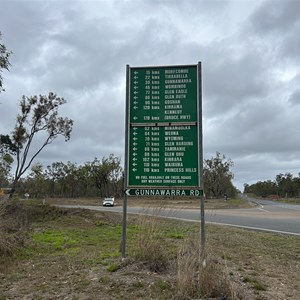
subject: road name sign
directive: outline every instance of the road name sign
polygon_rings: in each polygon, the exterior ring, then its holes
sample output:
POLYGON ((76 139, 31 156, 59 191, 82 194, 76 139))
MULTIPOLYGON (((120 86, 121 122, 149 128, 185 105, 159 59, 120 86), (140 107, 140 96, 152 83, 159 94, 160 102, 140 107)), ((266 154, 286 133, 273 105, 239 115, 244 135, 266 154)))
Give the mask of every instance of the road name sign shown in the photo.
POLYGON ((127 189, 126 191, 125 189, 125 194, 129 196, 182 196, 180 197, 185 196, 198 197, 203 195, 203 190, 197 189, 191 189, 187 190, 179 189, 127 189))

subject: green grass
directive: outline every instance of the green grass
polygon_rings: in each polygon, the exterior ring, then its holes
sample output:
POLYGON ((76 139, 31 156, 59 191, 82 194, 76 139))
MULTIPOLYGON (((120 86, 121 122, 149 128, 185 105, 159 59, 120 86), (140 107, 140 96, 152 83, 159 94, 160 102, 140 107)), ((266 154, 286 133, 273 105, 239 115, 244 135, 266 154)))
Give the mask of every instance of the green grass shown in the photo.
POLYGON ((255 290, 260 291, 266 291, 267 289, 267 287, 256 279, 255 278, 251 278, 247 276, 246 275, 243 279, 243 282, 246 283, 250 283, 253 287, 255 290))
POLYGON ((118 264, 114 263, 112 264, 108 266, 107 266, 106 270, 110 272, 116 272, 120 267, 118 264))

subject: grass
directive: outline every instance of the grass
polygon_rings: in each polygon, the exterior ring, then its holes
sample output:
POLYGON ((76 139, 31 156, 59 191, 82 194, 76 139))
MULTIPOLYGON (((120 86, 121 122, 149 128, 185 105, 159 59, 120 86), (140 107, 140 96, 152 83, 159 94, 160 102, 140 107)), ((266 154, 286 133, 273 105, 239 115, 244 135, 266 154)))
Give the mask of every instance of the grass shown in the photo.
POLYGON ((285 203, 300 205, 300 198, 282 198, 280 199, 275 201, 277 201, 285 203))
POLYGON ((267 289, 267 287, 263 284, 262 283, 257 281, 258 280, 253 278, 247 276, 243 277, 243 283, 248 283, 252 284, 253 288, 258 291, 266 291, 267 289))
POLYGON ((295 299, 300 292, 300 287, 295 278, 299 273, 300 241, 298 237, 251 231, 212 225, 206 225, 206 257, 201 256, 199 224, 167 220, 153 216, 132 216, 128 217, 127 240, 127 259, 121 260, 120 245, 122 230, 120 215, 106 212, 101 213, 76 209, 67 211, 49 207, 42 208, 38 202, 30 208, 32 218, 31 229, 25 247, 16 249, 11 256, 0 256, 0 277, 3 283, 0 289, 0 299, 19 297, 43 299, 64 298, 72 295, 73 299, 81 299, 83 295, 89 295, 89 299, 106 299, 106 294, 116 299, 187 299, 211 297, 221 297, 228 299, 268 299, 265 297, 295 299), (280 297, 273 293, 280 292, 280 297))

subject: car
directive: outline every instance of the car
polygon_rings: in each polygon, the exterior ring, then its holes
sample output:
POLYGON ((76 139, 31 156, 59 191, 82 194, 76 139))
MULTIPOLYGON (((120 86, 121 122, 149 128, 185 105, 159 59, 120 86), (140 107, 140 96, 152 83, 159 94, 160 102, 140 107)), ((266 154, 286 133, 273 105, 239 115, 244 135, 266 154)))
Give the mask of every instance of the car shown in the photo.
POLYGON ((103 206, 111 206, 113 207, 115 203, 115 201, 114 197, 105 197, 103 201, 103 206))

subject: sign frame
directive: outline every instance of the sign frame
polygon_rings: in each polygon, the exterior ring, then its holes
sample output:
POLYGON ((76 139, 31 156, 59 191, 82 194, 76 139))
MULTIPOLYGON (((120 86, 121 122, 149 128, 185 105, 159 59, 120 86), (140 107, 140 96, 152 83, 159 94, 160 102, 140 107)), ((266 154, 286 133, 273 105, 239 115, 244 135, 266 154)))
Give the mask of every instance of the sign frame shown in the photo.
MULTIPOLYGON (((205 240, 205 223, 204 200, 203 162, 203 135, 202 112, 202 69, 201 62, 195 65, 180 65, 160 66, 138 67, 131 68, 129 65, 126 65, 126 104, 125 127, 125 146, 124 177, 124 192, 122 230, 122 258, 125 259, 126 255, 126 244, 127 210, 127 196, 132 196, 132 192, 135 195, 137 190, 151 190, 153 189, 155 196, 160 196, 164 195, 169 191, 175 190, 175 195, 172 195, 172 191, 170 196, 183 196, 183 194, 187 194, 186 196, 199 196, 200 198, 201 237, 201 257, 204 258, 205 240), (143 69, 147 68, 151 69, 164 68, 185 68, 188 67, 196 67, 197 84, 196 91, 197 118, 196 122, 197 130, 197 143, 198 147, 197 151, 198 177, 198 184, 194 186, 160 186, 138 185, 134 186, 129 184, 129 159, 130 151, 129 147, 130 131, 130 84, 130 72, 134 69, 143 69), (165 189, 164 193, 161 192, 165 189)), ((172 121, 167 124, 158 124, 161 126, 173 126, 172 121)), ((145 126, 150 124, 137 124, 140 126, 145 126)), ((149 191, 149 196, 151 196, 153 192, 149 191)), ((174 123, 174 126, 179 125, 178 123, 174 123)), ((187 125, 182 122, 182 126, 187 125)))
MULTIPOLYGON (((203 190, 203 153, 202 130, 202 94, 201 61, 197 64, 189 65, 178 65, 156 66, 134 67, 126 66, 126 105, 125 128, 125 166, 124 183, 125 191, 129 189, 181 189, 199 189, 203 190), (196 126, 196 135, 191 135, 197 145, 194 147, 193 152, 196 157, 197 162, 196 169, 197 179, 192 178, 193 183, 173 184, 166 184, 134 183, 129 179, 133 177, 133 175, 130 167, 132 163, 132 137, 131 128, 136 128, 140 131, 147 126, 151 128, 158 127, 170 128, 178 126, 196 126), (171 121, 167 122, 164 120, 157 121, 153 120, 142 122, 133 120, 132 116, 133 106, 135 107, 135 95, 137 94, 138 88, 132 84, 133 73, 143 72, 158 70, 168 72, 165 70, 184 70, 187 69, 191 69, 196 75, 196 82, 192 82, 195 86, 192 87, 197 91, 191 91, 196 93, 196 98, 191 100, 196 102, 194 104, 196 107, 196 119, 192 120, 192 122, 185 121, 171 121)), ((183 172, 181 172, 180 174, 187 175, 183 172)), ((164 92, 166 90, 160 89, 164 92)), ((187 134, 192 134, 188 132, 187 134)))

